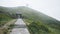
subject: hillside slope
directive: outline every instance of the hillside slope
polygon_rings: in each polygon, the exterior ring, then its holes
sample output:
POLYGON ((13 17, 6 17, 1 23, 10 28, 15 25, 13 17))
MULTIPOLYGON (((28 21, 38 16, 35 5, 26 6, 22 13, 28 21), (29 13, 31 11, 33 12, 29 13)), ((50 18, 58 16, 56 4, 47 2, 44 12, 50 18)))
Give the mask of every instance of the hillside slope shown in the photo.
POLYGON ((27 25, 29 30, 31 34, 60 34, 60 21, 57 20, 42 13, 32 9, 27 7, 21 6, 23 7, 17 7, 9 8, 3 7, 6 8, 2 10, 9 12, 11 15, 14 15, 18 12, 22 14, 23 15, 23 19, 27 25))

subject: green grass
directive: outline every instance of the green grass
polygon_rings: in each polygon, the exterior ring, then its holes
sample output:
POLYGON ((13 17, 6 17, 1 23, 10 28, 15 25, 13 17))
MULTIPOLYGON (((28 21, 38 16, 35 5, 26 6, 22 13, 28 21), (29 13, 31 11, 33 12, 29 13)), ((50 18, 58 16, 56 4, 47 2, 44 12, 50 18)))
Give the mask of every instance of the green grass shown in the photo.
POLYGON ((36 21, 33 22, 29 20, 25 20, 24 18, 24 20, 27 25, 28 29, 31 34, 60 34, 60 29, 55 29, 58 27, 54 28, 52 28, 56 26, 53 26, 53 27, 47 24, 42 23, 44 22, 36 21), (28 23, 29 23, 29 24, 28 25, 28 23))
POLYGON ((12 19, 11 17, 5 14, 0 14, 0 28, 2 26, 12 19))

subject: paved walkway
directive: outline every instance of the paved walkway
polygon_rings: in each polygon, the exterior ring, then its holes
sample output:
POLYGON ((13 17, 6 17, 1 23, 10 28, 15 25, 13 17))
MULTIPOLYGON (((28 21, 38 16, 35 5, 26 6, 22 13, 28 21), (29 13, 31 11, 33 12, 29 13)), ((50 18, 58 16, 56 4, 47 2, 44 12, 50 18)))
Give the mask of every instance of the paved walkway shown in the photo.
POLYGON ((27 28, 25 23, 24 23, 22 19, 18 19, 15 24, 14 28, 13 28, 11 33, 9 34, 30 34, 27 28))

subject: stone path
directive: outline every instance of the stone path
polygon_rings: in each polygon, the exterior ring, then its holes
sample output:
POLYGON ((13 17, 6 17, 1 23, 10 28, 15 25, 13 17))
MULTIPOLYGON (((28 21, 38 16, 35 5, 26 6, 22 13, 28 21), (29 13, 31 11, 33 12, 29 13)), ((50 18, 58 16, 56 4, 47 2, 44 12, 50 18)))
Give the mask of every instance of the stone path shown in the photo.
POLYGON ((9 34, 30 34, 26 26, 26 25, 22 19, 17 19, 17 20, 13 29, 12 28, 12 32, 9 34))

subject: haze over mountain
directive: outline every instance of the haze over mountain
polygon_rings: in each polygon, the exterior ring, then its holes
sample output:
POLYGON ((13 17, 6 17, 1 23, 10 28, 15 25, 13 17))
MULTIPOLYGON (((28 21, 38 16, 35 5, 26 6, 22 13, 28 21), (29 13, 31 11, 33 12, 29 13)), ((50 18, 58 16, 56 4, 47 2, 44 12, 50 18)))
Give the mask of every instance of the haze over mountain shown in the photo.
POLYGON ((59 17, 60 13, 60 0, 0 0, 0 6, 8 7, 12 7, 23 6, 27 6, 36 10, 38 10, 38 11, 46 14, 59 20, 60 20, 60 15, 59 17))

